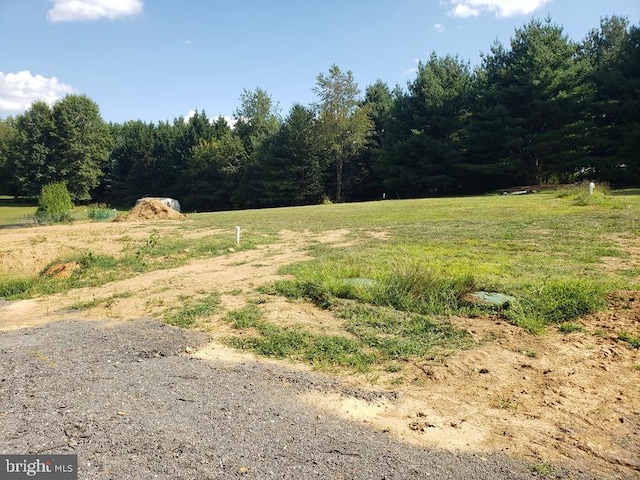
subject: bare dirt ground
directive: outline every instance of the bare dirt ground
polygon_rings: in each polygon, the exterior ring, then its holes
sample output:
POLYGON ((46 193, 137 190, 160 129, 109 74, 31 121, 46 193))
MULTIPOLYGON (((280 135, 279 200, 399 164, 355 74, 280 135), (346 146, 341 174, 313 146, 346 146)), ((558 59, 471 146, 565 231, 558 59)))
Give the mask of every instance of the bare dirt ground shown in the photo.
MULTIPOLYGON (((578 320, 584 330, 564 335, 552 327, 543 335, 533 335, 495 318, 453 318, 453 324, 470 332, 478 346, 449 357, 443 362, 418 361, 404 369, 405 382, 399 385, 383 374, 349 375, 342 380, 362 388, 398 390, 403 394, 369 401, 338 393, 303 393, 304 401, 333 413, 389 432, 408 443, 481 454, 499 451, 532 463, 544 462, 567 469, 578 476, 589 475, 599 478, 640 478, 640 351, 617 339, 621 331, 640 338, 640 292, 619 292, 612 296, 609 310, 578 320)), ((254 357, 222 346, 219 340, 229 332, 220 318, 228 310, 239 308, 257 295, 256 288, 277 278, 279 267, 307 258, 305 249, 312 241, 345 246, 347 231, 333 231, 318 235, 282 232, 280 242, 248 251, 231 252, 221 257, 196 260, 183 267, 147 273, 96 288, 76 289, 67 293, 21 301, 0 303, 0 330, 14 330, 78 317, 72 306, 81 302, 113 298, 81 312, 82 318, 122 322, 143 317, 158 317, 169 307, 178 305, 184 296, 202 290, 222 292, 223 311, 196 326, 210 335, 211 343, 192 353, 196 358, 241 362, 254 357), (117 297, 124 292, 131 294, 125 298, 117 297)), ((96 253, 118 254, 129 244, 148 238, 152 228, 168 234, 176 221, 149 223, 96 223, 0 230, 0 275, 38 272, 52 260, 70 251, 90 249, 96 253)), ((270 298, 263 304, 269 320, 279 324, 304 323, 328 332, 338 328, 339 320, 309 304, 270 298)), ((638 265, 640 249, 629 244, 630 263, 638 265)), ((603 268, 627 268, 610 261, 603 259, 603 268)))

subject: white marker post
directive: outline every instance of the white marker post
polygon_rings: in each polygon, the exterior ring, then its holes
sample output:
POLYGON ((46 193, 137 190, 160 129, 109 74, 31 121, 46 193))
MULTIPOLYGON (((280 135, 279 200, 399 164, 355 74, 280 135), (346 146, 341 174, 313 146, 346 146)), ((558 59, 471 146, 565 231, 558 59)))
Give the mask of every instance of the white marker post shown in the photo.
POLYGON ((595 183, 594 182, 590 182, 589 185, 589 195, 593 195, 595 187, 595 183))
POLYGON ((235 228, 236 240, 236 245, 239 245, 240 243, 240 230, 241 232, 240 226, 236 226, 235 228))

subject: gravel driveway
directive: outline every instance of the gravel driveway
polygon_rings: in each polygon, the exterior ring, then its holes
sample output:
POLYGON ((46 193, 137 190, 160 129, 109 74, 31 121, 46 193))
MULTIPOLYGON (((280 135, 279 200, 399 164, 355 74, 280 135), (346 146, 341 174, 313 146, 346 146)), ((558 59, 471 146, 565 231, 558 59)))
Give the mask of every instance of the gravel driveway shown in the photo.
POLYGON ((526 465, 501 455, 471 455, 419 448, 398 442, 385 433, 335 418, 300 401, 297 396, 312 389, 358 396, 373 396, 377 394, 357 391, 323 375, 295 371, 256 362, 237 364, 195 359, 184 353, 186 346, 197 347, 207 342, 203 334, 177 329, 150 319, 114 324, 78 320, 53 323, 39 327, 0 333, 0 454, 78 454, 79 479, 226 479, 230 478, 329 479, 513 479, 533 477, 526 465))

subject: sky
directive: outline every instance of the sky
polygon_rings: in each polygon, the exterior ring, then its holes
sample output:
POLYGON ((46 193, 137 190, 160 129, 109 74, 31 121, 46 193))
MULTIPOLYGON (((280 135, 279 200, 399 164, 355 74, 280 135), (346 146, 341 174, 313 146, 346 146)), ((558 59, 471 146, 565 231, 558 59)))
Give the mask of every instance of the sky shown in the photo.
POLYGON ((361 90, 378 80, 403 87, 415 78, 416 65, 434 52, 439 56, 456 55, 476 66, 496 39, 507 46, 513 32, 533 18, 551 18, 571 39, 580 40, 606 16, 619 15, 627 17, 631 24, 640 25, 640 0, 212 0, 0 0, 0 118, 22 113, 37 99, 51 104, 69 94, 86 95, 98 104, 104 121, 121 123, 132 120, 158 123, 203 110, 211 117, 232 117, 239 105, 241 92, 261 88, 270 95, 284 117, 294 103, 309 105, 317 100, 313 92, 317 76, 328 71, 332 64, 351 71, 361 90))

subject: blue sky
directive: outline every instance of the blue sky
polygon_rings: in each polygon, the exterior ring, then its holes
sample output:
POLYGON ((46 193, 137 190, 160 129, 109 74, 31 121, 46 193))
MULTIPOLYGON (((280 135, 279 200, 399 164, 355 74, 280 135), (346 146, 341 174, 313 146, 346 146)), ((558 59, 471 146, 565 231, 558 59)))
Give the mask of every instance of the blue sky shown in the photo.
POLYGON ((333 62, 344 70, 351 70, 361 89, 381 78, 390 86, 405 85, 414 78, 416 61, 429 58, 430 53, 458 55, 476 65, 482 52, 488 52, 495 38, 506 44, 516 28, 534 18, 550 17, 577 41, 598 25, 601 17, 614 14, 627 16, 632 24, 640 25, 640 0, 245 0, 231 1, 209 0, 0 0, 0 118, 21 113, 37 98, 51 103, 69 93, 85 94, 98 104, 104 120, 118 122, 137 119, 154 122, 171 120, 198 108, 211 116, 232 116, 243 90, 266 89, 285 115, 295 101, 309 106, 315 99, 312 90, 318 73, 326 73, 333 62))

